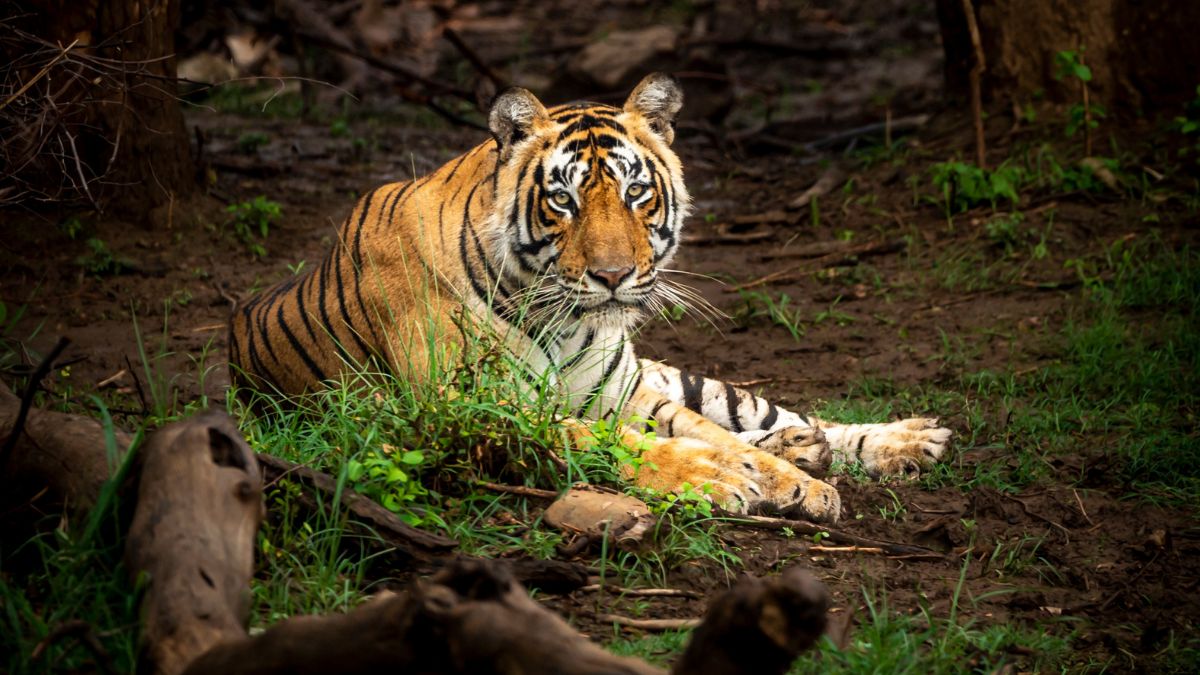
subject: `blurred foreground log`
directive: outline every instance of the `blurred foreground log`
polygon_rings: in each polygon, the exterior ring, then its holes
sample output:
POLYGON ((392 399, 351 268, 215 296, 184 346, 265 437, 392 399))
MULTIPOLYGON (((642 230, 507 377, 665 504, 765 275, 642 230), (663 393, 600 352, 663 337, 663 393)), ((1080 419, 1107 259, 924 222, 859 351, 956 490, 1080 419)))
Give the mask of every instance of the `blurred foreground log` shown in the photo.
MULTIPOLYGON (((348 614, 294 617, 253 638, 247 635, 256 535, 264 514, 262 474, 258 460, 226 413, 212 410, 157 430, 138 451, 137 500, 125 542, 127 567, 136 584, 144 584, 141 671, 163 675, 221 673, 367 673, 405 671, 428 673, 662 673, 639 660, 611 655, 530 598, 504 561, 459 559, 402 594, 384 594, 348 614)), ((748 579, 716 598, 674 673, 783 673, 800 650, 810 646, 824 631, 828 598, 824 587, 804 571, 792 570, 766 581, 748 579)), ((65 475, 83 469, 99 472, 88 481, 62 482, 62 489, 98 493, 94 483, 109 475, 107 466, 90 461, 104 454, 104 429, 86 418, 34 410, 26 426, 27 443, 41 451, 53 451, 49 444, 63 442, 67 456, 82 463, 62 467, 65 475)), ((0 424, 9 419, 17 397, 0 388, 0 424)))
POLYGON ((182 672, 193 660, 219 642, 244 636, 250 610, 250 588, 257 531, 264 514, 261 476, 255 456, 228 415, 218 411, 210 411, 156 431, 141 449, 141 472, 135 514, 126 539, 126 563, 134 579, 147 574, 148 582, 142 606, 143 650, 139 671, 172 675, 182 672))

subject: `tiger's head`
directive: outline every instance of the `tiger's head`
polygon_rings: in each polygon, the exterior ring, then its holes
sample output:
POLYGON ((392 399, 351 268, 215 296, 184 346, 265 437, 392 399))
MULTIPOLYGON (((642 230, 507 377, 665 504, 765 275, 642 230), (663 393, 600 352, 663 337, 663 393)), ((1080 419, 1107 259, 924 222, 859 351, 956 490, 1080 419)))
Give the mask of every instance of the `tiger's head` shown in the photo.
POLYGON ((492 254, 503 263, 507 278, 517 280, 533 305, 534 316, 553 321, 573 317, 584 321, 629 326, 668 301, 687 305, 683 288, 659 278, 678 247, 681 227, 691 207, 679 159, 671 149, 675 119, 682 105, 682 92, 674 77, 652 73, 637 86, 621 108, 585 102, 546 109, 530 91, 518 88, 508 89, 494 101, 488 123, 496 142, 497 159, 492 254))

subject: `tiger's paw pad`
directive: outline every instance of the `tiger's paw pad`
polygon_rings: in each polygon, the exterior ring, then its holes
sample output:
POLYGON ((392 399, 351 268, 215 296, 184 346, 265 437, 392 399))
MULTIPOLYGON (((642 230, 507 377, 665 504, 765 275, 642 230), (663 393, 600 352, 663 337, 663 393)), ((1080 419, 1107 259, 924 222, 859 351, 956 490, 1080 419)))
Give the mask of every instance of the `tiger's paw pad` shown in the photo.
POLYGON ((812 474, 823 474, 827 472, 832 461, 832 453, 823 431, 815 426, 791 426, 776 430, 749 441, 760 450, 789 461, 801 469, 812 474))
POLYGON ((797 485, 792 494, 793 501, 775 506, 775 509, 787 517, 811 520, 815 522, 834 524, 839 519, 841 511, 840 495, 835 487, 820 480, 809 478, 804 485, 797 485))
POLYGON ((952 430, 939 426, 937 418, 911 418, 887 424, 879 425, 879 429, 865 436, 860 457, 869 474, 873 476, 898 476, 915 478, 941 460, 946 453, 952 430))

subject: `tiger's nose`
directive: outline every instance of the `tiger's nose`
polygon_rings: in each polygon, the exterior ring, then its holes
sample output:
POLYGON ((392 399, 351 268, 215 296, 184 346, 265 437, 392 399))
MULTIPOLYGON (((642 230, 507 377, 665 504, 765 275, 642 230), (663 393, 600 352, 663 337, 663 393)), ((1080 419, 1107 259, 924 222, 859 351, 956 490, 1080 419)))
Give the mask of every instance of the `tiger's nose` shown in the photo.
POLYGON ((628 266, 615 269, 589 270, 589 275, 598 280, 611 290, 615 290, 620 285, 622 281, 633 273, 635 268, 628 266))

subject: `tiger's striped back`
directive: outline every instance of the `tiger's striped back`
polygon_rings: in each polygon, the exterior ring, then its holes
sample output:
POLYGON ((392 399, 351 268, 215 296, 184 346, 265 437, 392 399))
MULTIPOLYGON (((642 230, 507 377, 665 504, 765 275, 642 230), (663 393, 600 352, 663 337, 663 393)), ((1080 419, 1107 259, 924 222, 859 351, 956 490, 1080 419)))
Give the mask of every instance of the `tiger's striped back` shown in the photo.
POLYGON ((230 324, 230 360, 236 380, 257 389, 296 395, 375 361, 401 374, 420 376, 436 348, 458 333, 456 315, 464 306, 474 316, 486 319, 535 370, 554 369, 568 390, 591 397, 628 391, 638 373, 627 333, 646 313, 670 298, 670 287, 660 282, 657 269, 673 257, 689 203, 678 158, 670 149, 672 119, 680 104, 677 86, 668 78, 653 75, 642 83, 623 108, 594 104, 573 104, 547 110, 526 90, 507 91, 495 101, 489 122, 495 136, 421 179, 382 186, 363 197, 340 228, 337 241, 320 264, 266 289, 237 308, 230 324))

